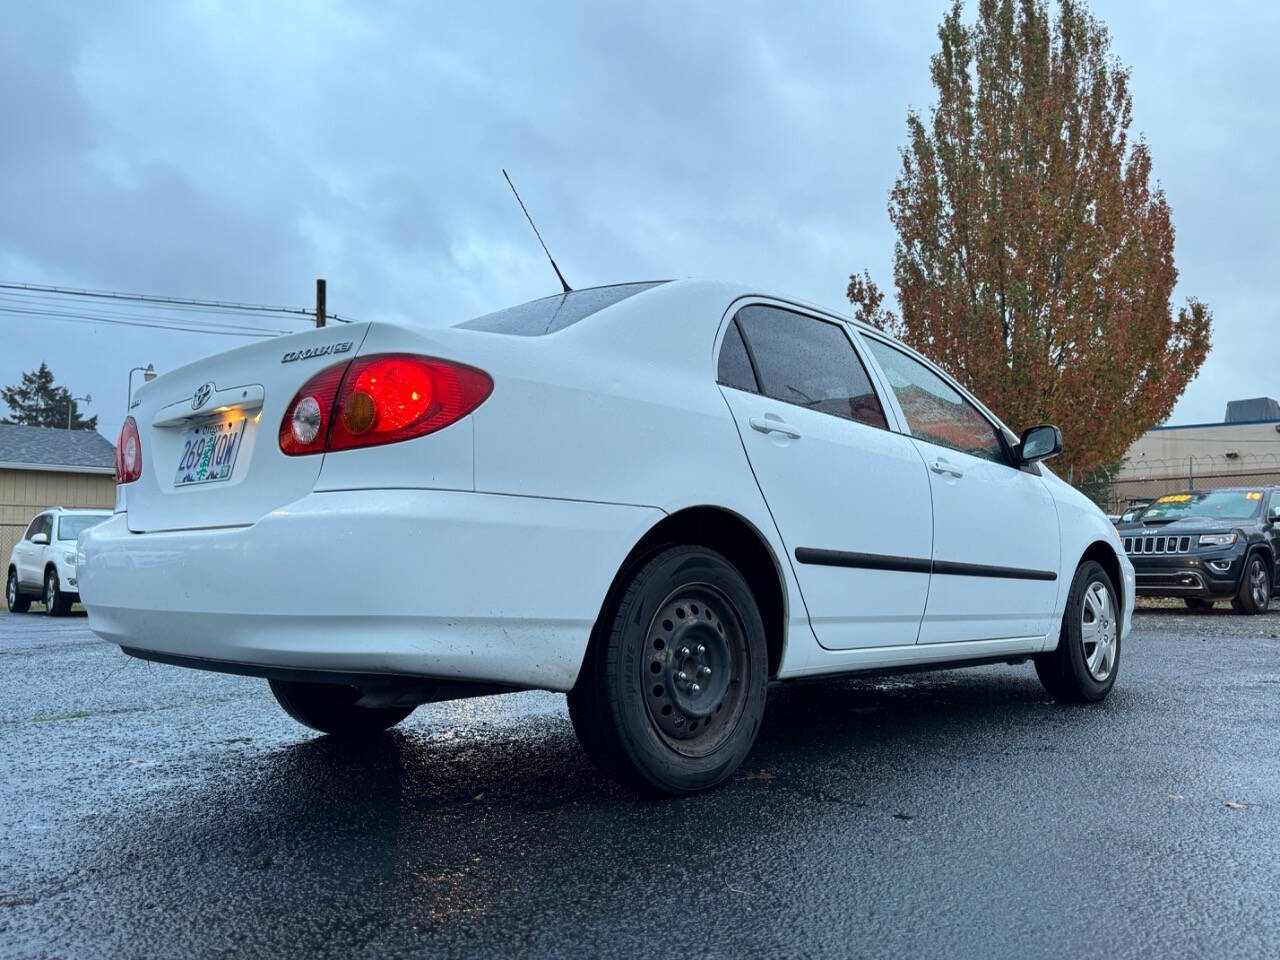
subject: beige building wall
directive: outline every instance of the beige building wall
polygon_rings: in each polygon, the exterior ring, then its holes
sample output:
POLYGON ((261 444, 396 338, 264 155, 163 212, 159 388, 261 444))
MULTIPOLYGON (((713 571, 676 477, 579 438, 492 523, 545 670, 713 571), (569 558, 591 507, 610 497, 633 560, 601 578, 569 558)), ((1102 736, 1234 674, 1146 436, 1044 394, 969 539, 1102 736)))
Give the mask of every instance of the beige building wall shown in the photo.
POLYGON ((6 567, 13 546, 21 537, 33 517, 42 510, 55 506, 74 508, 113 508, 115 501, 115 477, 110 474, 77 473, 46 470, 0 469, 0 560, 6 567))
POLYGON ((1280 472, 1280 433, 1275 422, 1240 424, 1222 424, 1156 429, 1150 430, 1137 440, 1128 452, 1117 479, 1130 480, 1175 476, 1186 477, 1194 470, 1194 475, 1212 475, 1280 472))

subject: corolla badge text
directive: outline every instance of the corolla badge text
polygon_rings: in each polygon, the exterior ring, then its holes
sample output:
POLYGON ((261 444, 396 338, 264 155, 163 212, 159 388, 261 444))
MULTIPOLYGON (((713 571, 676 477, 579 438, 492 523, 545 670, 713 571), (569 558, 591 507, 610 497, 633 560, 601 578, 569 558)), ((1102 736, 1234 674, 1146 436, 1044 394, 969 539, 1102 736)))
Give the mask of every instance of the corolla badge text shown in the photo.
POLYGON ((345 341, 307 348, 300 350, 287 352, 282 356, 281 363, 285 363, 329 355, 341 354, 350 351, 354 345, 352 341, 345 341))

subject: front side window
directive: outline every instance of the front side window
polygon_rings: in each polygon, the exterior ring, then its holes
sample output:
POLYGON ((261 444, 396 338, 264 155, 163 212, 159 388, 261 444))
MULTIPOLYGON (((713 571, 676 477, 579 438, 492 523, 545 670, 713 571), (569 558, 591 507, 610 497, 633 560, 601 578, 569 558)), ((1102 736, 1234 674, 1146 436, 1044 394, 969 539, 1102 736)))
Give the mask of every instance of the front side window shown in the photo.
POLYGON ((26 533, 26 539, 31 540, 36 534, 43 533, 47 536, 51 534, 52 526, 52 516, 48 514, 42 514, 33 520, 26 533))
POLYGON ((921 440, 998 463, 1007 463, 1005 449, 994 426, 973 405, 935 373, 910 356, 871 337, 865 337, 865 341, 883 371, 902 409, 912 436, 921 440))
POLYGON ((754 359, 762 392, 774 399, 887 430, 887 421, 868 374, 844 330, 836 324, 767 305, 750 305, 737 313, 737 322, 754 359))

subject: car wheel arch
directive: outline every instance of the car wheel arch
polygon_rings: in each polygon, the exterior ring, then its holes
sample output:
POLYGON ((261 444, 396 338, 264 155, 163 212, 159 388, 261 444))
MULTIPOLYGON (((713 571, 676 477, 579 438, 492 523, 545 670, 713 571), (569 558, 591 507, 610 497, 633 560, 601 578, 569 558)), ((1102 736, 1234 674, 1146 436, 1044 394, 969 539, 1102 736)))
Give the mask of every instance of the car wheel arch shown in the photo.
POLYGON ((1111 579, 1119 609, 1118 614, 1122 621, 1126 612, 1124 608, 1125 599, 1124 584, 1120 558, 1113 545, 1103 540, 1096 540, 1087 547, 1070 573, 1072 577, 1080 566, 1091 560, 1100 564, 1111 579))
POLYGON ((584 663, 589 659, 601 624, 606 622, 608 612, 626 586, 633 571, 660 551, 674 545, 695 545, 709 548, 721 554, 738 568, 751 588, 765 624, 770 679, 777 675, 785 648, 788 600, 784 576, 775 552, 755 525, 739 514, 722 507, 705 505, 687 507, 669 514, 653 525, 637 542, 620 565, 602 601, 584 663))

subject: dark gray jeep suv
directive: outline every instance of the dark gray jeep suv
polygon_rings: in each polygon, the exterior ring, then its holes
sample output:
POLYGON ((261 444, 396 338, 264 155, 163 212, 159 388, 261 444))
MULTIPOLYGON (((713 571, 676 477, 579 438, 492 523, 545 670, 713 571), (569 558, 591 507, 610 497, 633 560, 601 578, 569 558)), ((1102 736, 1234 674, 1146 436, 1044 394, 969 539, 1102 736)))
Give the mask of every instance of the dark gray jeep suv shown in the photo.
POLYGON ((1180 597, 1193 609, 1207 608, 1217 600, 1230 600, 1237 613, 1251 614, 1265 613, 1280 578, 1280 486, 1184 492, 1160 497, 1118 530, 1136 573, 1136 587, 1138 596, 1180 597))

